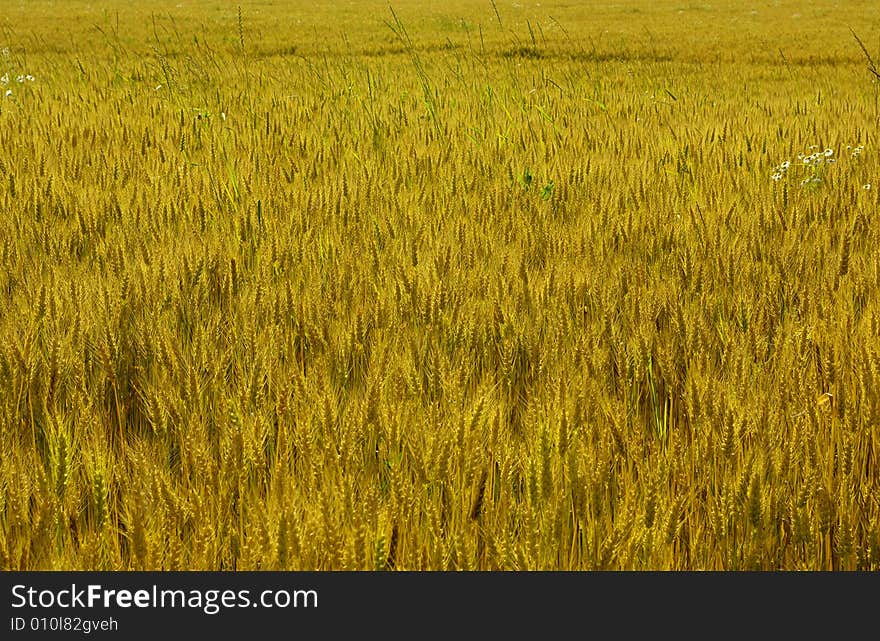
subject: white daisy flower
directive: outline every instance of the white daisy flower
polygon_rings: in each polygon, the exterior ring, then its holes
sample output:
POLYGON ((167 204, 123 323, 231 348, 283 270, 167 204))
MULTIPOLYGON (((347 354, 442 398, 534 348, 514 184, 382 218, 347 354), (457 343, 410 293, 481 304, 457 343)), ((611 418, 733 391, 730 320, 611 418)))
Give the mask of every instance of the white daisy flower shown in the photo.
POLYGON ((829 157, 833 155, 834 153, 833 149, 827 148, 824 153, 825 157, 829 157))

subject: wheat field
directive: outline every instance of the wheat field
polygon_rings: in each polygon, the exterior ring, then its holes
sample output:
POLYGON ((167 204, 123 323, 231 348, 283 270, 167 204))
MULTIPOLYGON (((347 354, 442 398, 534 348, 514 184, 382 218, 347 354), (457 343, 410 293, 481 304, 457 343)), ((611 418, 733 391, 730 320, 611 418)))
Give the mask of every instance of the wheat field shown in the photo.
POLYGON ((366 0, 347 3, 148 1, 140 3, 33 0, 0 8, 0 569, 177 570, 880 570, 880 149, 876 134, 880 120, 880 6, 869 0, 554 2, 366 0))

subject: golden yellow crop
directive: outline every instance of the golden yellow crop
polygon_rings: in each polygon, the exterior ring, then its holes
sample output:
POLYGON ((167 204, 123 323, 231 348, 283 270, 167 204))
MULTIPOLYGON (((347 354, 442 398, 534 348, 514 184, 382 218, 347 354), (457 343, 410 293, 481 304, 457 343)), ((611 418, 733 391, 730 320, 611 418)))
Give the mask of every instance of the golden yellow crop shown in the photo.
POLYGON ((108 2, 4 4, 0 22, 0 569, 880 569, 880 146, 880 85, 866 66, 880 57, 875 2, 691 3, 669 0, 589 6, 499 1, 314 3, 108 2))

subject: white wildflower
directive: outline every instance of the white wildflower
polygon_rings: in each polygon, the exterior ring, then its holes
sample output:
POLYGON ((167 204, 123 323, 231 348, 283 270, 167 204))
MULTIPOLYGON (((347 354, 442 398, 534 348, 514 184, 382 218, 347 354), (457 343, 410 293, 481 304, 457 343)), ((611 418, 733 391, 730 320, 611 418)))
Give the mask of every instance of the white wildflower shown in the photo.
POLYGON ((9 80, 9 76, 7 72, 2 76, 0 76, 0 84, 4 84, 2 85, 8 84, 9 80))
POLYGON ((871 185, 872 184, 868 183, 864 185, 863 184, 863 189, 865 190, 869 190, 871 189, 871 185))
POLYGON ((833 155, 834 153, 833 149, 827 148, 824 153, 825 157, 829 157, 833 155))
POLYGON ((782 174, 778 172, 772 175, 772 179, 777 182, 782 178, 782 174))

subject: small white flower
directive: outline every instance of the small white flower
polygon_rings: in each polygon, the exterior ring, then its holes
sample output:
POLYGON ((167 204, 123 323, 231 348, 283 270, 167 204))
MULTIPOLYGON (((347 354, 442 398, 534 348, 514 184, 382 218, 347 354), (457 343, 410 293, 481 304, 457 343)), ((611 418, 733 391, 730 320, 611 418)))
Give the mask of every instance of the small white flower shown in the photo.
POLYGON ((225 121, 226 120, 226 116, 225 112, 221 112, 220 114, 221 120, 225 121))
POLYGON ((18 75, 16 78, 16 81, 21 84, 22 83, 24 83, 25 79, 26 78, 22 75, 18 75))
POLYGON ((836 159, 834 158, 830 158, 825 161, 825 162, 829 164, 832 164, 836 162, 836 159))
POLYGON ((2 76, 0 76, 0 84, 8 84, 9 80, 9 76, 7 72, 2 76))
POLYGON ((830 149, 826 149, 824 153, 825 157, 829 157, 833 155, 834 154, 833 150, 829 148, 830 149))
POLYGON ((26 80, 30 82, 33 82, 35 79, 35 77, 29 74, 28 73, 25 77, 26 80))
POLYGON ((782 171, 786 171, 790 166, 790 161, 785 161, 781 164, 780 169, 781 167, 782 171))
POLYGON ((865 190, 869 190, 871 189, 871 185, 872 184, 868 183, 864 185, 863 184, 863 189, 865 190))
POLYGON ((772 175, 772 179, 777 182, 782 178, 782 174, 778 172, 772 175))
POLYGON ((9 90, 6 90, 5 95, 7 98, 12 96, 12 92, 13 93, 11 89, 7 89, 9 90))

